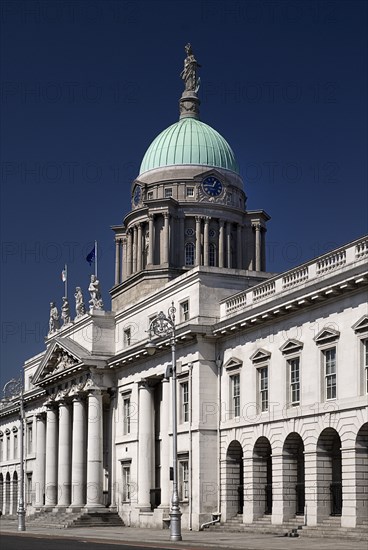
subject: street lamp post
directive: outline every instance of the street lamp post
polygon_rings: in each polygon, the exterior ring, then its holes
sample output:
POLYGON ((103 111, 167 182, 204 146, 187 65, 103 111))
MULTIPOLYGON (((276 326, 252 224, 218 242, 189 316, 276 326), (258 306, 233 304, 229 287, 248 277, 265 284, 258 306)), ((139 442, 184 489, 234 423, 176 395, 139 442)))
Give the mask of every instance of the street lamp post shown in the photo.
POLYGON ((181 530, 181 513, 179 503, 178 487, 177 464, 177 384, 176 361, 176 347, 175 324, 175 315, 176 309, 173 302, 166 316, 162 311, 151 321, 149 329, 149 336, 150 340, 146 347, 149 355, 153 355, 156 351, 156 347, 152 340, 152 336, 165 337, 169 337, 170 341, 172 360, 172 411, 173 433, 173 484, 170 513, 170 541, 182 541, 181 530))
POLYGON ((19 402, 20 412, 19 416, 20 424, 20 481, 18 493, 18 505, 17 509, 18 521, 18 531, 26 531, 25 520, 26 512, 24 498, 24 404, 23 393, 24 389, 23 384, 23 378, 21 377, 17 379, 13 378, 5 384, 3 390, 5 400, 6 399, 17 397, 19 398, 19 402))

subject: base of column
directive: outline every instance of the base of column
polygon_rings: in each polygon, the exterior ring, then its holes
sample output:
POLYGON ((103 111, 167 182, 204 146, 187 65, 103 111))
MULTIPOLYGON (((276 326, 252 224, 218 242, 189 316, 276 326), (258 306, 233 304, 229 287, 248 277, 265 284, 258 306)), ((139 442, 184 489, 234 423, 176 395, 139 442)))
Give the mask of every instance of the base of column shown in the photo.
POLYGON ((138 511, 141 513, 143 513, 152 512, 151 505, 149 504, 145 505, 141 505, 137 507, 138 511))
POLYGON ((69 512, 72 513, 80 512, 83 508, 84 510, 84 504, 80 504, 82 505, 70 505, 66 510, 69 514, 69 512))
POLYGON ((106 506, 105 506, 101 504, 88 504, 81 508, 87 512, 87 513, 90 511, 96 512, 97 510, 101 510, 105 511, 107 510, 106 506))

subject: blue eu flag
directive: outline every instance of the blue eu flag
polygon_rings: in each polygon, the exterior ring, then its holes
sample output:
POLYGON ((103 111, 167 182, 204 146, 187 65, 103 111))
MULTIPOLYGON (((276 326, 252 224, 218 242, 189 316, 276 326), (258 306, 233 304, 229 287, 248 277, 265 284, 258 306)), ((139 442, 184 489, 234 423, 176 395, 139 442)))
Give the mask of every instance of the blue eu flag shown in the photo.
POLYGON ((90 252, 86 257, 86 260, 89 264, 91 266, 95 259, 95 245, 92 250, 90 252))

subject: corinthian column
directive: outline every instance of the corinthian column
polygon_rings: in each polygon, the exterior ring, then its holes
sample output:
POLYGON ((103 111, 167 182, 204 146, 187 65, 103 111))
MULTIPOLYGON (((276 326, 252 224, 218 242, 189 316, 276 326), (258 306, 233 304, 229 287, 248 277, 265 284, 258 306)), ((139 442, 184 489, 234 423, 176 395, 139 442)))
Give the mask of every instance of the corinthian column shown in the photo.
POLYGON ((50 404, 47 408, 46 423, 46 453, 45 476, 45 507, 54 507, 57 502, 57 461, 58 455, 57 451, 58 435, 58 411, 50 404))
POLYGON ((219 267, 222 268, 224 267, 224 220, 220 219, 219 222, 219 267))
POLYGON ((154 259, 154 217, 151 213, 149 216, 149 237, 148 258, 148 265, 153 265, 154 259))
POLYGON ((168 264, 169 260, 169 216, 168 212, 164 212, 163 217, 164 215, 164 226, 163 231, 164 235, 163 250, 163 262, 164 264, 168 264))
POLYGON ((226 238, 227 258, 227 267, 230 268, 232 267, 231 262, 231 224, 232 223, 228 222, 226 224, 226 238))
POLYGON ((201 218, 200 216, 196 216, 196 252, 195 265, 201 265, 201 218))
POLYGON ((150 505, 150 490, 152 486, 153 454, 154 446, 154 422, 152 390, 147 382, 141 382, 139 389, 139 434, 138 438, 139 444, 138 471, 138 506, 140 509, 151 510, 150 505))
POLYGON ((252 224, 252 225, 255 230, 255 268, 256 272, 261 270, 261 225, 258 221, 252 224))
POLYGON ((102 460, 103 456, 102 437, 102 417, 103 413, 102 404, 102 395, 100 390, 90 390, 88 397, 88 413, 87 442, 87 497, 86 508, 102 506, 102 460))
POLYGON ((142 269, 142 223, 138 223, 137 236, 137 270, 139 273, 142 269))
POLYGON ((236 267, 239 269, 243 269, 242 247, 242 226, 241 224, 237 224, 237 263, 236 267))
POLYGON ((209 222, 210 218, 206 216, 204 219, 204 249, 203 254, 204 258, 203 265, 208 267, 209 263, 209 222))
POLYGON ((63 400, 59 404, 59 432, 58 455, 58 486, 59 490, 58 499, 58 506, 69 506, 70 502, 70 485, 71 481, 70 476, 70 466, 71 468, 70 460, 71 456, 70 439, 71 432, 70 419, 70 413, 69 404, 63 400))
POLYGON ((122 242, 122 281, 125 281, 127 277, 127 238, 125 237, 123 237, 122 242))
POLYGON ((132 273, 132 229, 128 229, 127 232, 127 273, 126 271, 128 278, 132 273))
POLYGON ((121 276, 120 272, 121 266, 121 242, 118 238, 115 242, 115 285, 119 284, 121 281, 121 276))
POLYGON ((137 269, 137 241, 138 229, 136 225, 134 226, 133 235, 133 270, 132 268, 133 273, 136 273, 137 269))
POLYGON ((46 440, 46 417, 44 413, 36 414, 36 458, 33 475, 33 481, 35 497, 34 507, 38 507, 43 506, 44 502, 45 482, 45 462, 46 440))
POLYGON ((73 398, 73 419, 72 442, 72 498, 71 507, 79 508, 85 505, 86 501, 85 489, 86 485, 86 413, 84 403, 80 395, 75 395, 73 398))

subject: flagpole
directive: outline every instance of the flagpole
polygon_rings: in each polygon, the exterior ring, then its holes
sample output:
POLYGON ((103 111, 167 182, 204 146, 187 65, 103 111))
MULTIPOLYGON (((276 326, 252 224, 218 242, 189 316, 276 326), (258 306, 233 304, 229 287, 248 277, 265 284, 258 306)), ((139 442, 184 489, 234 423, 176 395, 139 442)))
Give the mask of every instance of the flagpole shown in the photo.
POLYGON ((95 240, 95 275, 97 280, 98 270, 98 253, 97 244, 97 240, 95 240))

